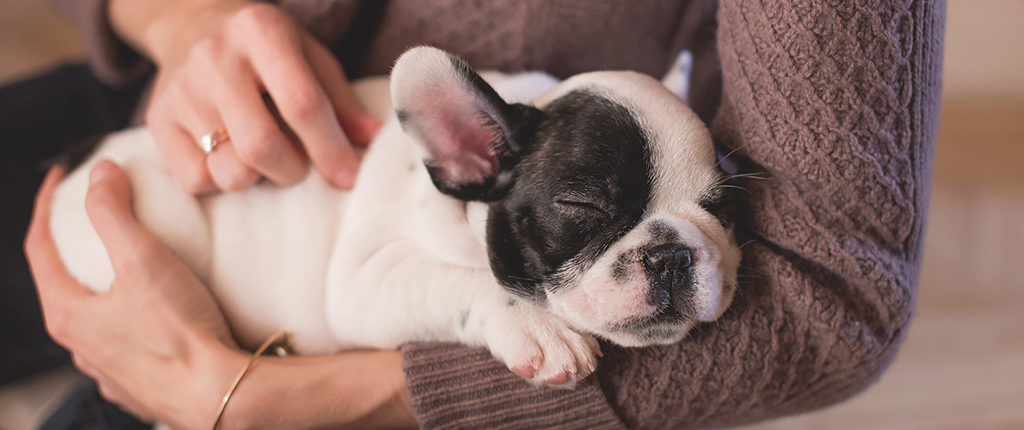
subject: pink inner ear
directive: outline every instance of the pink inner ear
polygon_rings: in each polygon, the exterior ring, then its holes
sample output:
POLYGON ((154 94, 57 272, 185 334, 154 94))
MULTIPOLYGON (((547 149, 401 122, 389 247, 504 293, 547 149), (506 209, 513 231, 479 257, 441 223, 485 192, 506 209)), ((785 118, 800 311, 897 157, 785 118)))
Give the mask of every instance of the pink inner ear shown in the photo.
POLYGON ((487 99, 490 89, 463 64, 444 52, 433 48, 422 47, 412 49, 400 57, 392 71, 391 90, 395 109, 404 114, 403 126, 428 152, 434 178, 457 184, 483 183, 498 174, 498 158, 492 145, 499 131, 494 129, 489 118, 499 119, 504 102, 499 99, 492 102, 487 99))
POLYGON ((443 179, 458 183, 481 182, 486 178, 496 175, 498 167, 492 144, 497 137, 494 130, 487 125, 487 120, 481 117, 485 104, 462 91, 439 91, 441 97, 433 103, 436 108, 430 115, 424 139, 424 143, 433 161, 434 166, 440 168, 445 176, 443 179))

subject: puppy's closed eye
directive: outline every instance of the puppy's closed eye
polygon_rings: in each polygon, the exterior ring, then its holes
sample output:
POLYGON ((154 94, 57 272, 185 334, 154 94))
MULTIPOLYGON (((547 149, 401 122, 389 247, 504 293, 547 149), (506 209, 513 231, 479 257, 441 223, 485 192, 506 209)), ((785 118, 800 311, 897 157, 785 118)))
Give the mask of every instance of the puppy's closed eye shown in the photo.
POLYGON ((559 198, 554 201, 556 209, 568 216, 575 217, 595 217, 603 219, 610 218, 611 216, 610 212, 604 208, 602 204, 592 201, 575 198, 559 198))
POLYGON ((595 226, 603 224, 613 218, 614 212, 613 207, 607 202, 606 195, 603 190, 593 187, 585 187, 573 188, 557 194, 553 197, 553 206, 561 215, 585 226, 595 226))

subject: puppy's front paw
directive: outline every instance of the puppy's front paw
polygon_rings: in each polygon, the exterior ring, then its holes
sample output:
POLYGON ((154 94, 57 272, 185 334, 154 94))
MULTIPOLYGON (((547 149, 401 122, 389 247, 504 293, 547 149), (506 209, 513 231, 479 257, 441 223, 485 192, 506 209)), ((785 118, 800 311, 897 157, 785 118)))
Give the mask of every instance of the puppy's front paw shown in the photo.
POLYGON ((512 301, 502 310, 491 314, 486 322, 485 337, 491 352, 515 373, 538 385, 547 385, 562 388, 572 388, 578 380, 582 380, 596 369, 597 361, 594 354, 601 355, 598 343, 594 337, 588 334, 581 334, 572 329, 562 320, 530 304, 512 301))

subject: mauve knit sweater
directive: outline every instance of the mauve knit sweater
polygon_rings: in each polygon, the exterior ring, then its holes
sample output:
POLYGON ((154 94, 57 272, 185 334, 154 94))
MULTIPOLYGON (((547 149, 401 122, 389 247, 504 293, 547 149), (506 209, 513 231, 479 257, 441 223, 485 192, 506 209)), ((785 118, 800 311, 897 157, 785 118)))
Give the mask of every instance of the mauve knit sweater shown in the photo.
MULTIPOLYGON (((425 428, 685 428, 736 425, 819 408, 850 397, 871 384, 892 361, 906 333, 915 302, 938 113, 945 4, 941 1, 765 1, 582 0, 424 1, 280 0, 279 5, 336 52, 351 77, 387 73, 392 62, 407 47, 427 43, 458 54, 478 69, 540 69, 561 77, 590 70, 631 69, 661 77, 679 48, 694 50, 697 64, 690 101, 710 125, 717 144, 746 170, 761 172, 768 179, 749 181, 736 230, 744 253, 738 298, 719 322, 702 326, 677 345, 635 349, 606 346, 597 373, 572 391, 534 388, 515 376, 486 351, 453 344, 410 344, 402 347, 407 383, 419 422, 425 428)), ((145 78, 152 67, 117 40, 106 21, 105 0, 55 0, 79 25, 91 49, 90 58, 97 73, 113 85, 145 78)))

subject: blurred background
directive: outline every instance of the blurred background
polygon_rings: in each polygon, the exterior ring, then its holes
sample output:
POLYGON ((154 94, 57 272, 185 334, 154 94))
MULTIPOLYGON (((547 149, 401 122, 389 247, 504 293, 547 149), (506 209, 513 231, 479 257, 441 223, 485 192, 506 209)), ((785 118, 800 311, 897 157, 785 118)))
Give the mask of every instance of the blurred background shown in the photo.
MULTIPOLYGON (((749 427, 759 429, 1024 429, 1024 275, 1024 221, 1024 23, 1024 0, 949 0, 945 48, 943 101, 917 313, 899 357, 880 381, 858 397, 829 409, 749 427)), ((13 82, 66 60, 81 60, 84 56, 78 37, 68 23, 55 16, 42 1, 0 0, 0 85, 13 82)), ((67 370, 0 388, 0 429, 13 430, 35 428, 41 416, 80 379, 67 370)))

